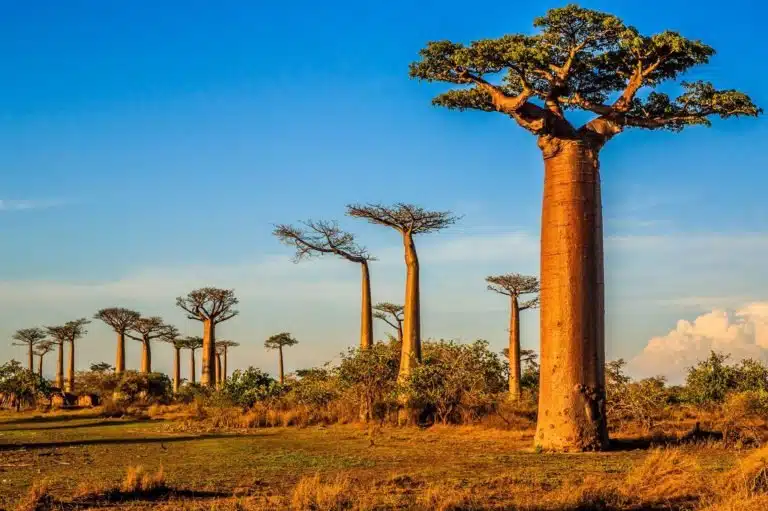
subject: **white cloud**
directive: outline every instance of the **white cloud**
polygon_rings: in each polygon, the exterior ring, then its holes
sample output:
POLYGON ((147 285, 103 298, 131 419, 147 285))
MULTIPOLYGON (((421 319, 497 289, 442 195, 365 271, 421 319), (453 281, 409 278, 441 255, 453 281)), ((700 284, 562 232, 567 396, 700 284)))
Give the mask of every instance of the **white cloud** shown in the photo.
POLYGON ((754 358, 768 362, 768 302, 752 302, 734 311, 715 309, 691 321, 679 320, 675 328, 666 335, 652 338, 640 354, 630 361, 628 368, 634 376, 641 377, 660 375, 666 376, 671 382, 680 382, 684 377, 687 368, 708 356, 711 350, 727 353, 736 361, 746 358, 754 358))

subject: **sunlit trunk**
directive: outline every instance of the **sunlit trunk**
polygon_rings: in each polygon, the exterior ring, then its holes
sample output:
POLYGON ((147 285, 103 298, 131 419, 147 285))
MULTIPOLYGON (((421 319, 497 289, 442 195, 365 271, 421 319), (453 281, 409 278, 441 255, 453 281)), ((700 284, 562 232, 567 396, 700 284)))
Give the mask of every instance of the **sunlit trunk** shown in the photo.
POLYGON ((399 372, 400 379, 408 377, 413 367, 421 361, 420 311, 419 286, 419 263, 412 235, 405 232, 403 238, 405 251, 406 275, 402 348, 399 372))
POLYGON ((373 343, 372 307, 371 300, 371 292, 369 268, 367 262, 362 262, 362 292, 361 315, 361 349, 369 349, 373 343))
POLYGON ((284 370, 283 355, 283 351, 282 346, 279 346, 279 382, 280 384, 284 384, 284 370))
POLYGON ((509 360, 509 396, 511 400, 516 401, 520 399, 521 395, 521 373, 520 350, 519 307, 518 296, 511 296, 509 327, 509 346, 508 350, 509 360))
POLYGON ((117 348, 115 369, 115 373, 119 374, 125 372, 125 336, 124 332, 117 332, 117 348))
POLYGON ((34 359, 33 344, 29 342, 28 347, 28 368, 30 372, 34 372, 34 359))
POLYGON ((151 352, 150 341, 146 340, 142 340, 141 373, 152 373, 151 364, 151 352))
POLYGON ((197 350, 190 350, 190 383, 192 384, 196 384, 196 368, 195 351, 197 350))
POLYGON ((69 341, 69 360, 66 385, 66 390, 71 393, 75 391, 75 345, 73 341, 69 341))
POLYGON ((222 383, 226 383, 227 379, 228 372, 227 366, 228 354, 228 350, 225 346, 223 353, 223 364, 222 379, 222 383))
POLYGON ((201 384, 205 386, 214 387, 216 382, 215 377, 216 366, 215 361, 215 326, 214 322, 210 320, 203 321, 204 329, 204 333, 202 351, 202 365, 201 384))
POLYGON ((216 353, 215 357, 215 369, 216 387, 219 388, 221 387, 222 379, 222 372, 221 355, 218 353, 216 353))
POLYGON ((58 342, 57 345, 58 349, 57 358, 56 387, 61 390, 64 390, 64 355, 63 342, 58 342))
POLYGON ((180 386, 180 351, 181 351, 180 347, 173 346, 175 350, 174 357, 174 378, 173 389, 174 393, 178 393, 180 386))
POLYGON ((540 448, 558 450, 588 450, 606 448, 608 441, 605 414, 603 317, 602 232, 599 167, 595 154, 580 142, 560 141, 560 149, 552 155, 545 155, 545 177, 542 219, 541 258, 541 371, 538 422, 535 442, 540 448))

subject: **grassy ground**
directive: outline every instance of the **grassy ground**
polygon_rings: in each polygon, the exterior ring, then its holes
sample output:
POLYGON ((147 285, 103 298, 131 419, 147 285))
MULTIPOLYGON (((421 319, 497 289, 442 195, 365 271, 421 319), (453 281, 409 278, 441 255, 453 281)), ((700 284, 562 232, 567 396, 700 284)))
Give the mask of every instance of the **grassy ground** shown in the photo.
MULTIPOLYGON (((353 481, 355 485, 383 493, 396 490, 413 493, 399 503, 431 497, 427 493, 436 487, 480 489, 495 485, 512 485, 528 493, 534 502, 538 493, 578 486, 588 479, 622 480, 649 455, 647 448, 594 454, 547 454, 532 452, 532 431, 517 432, 465 427, 385 428, 374 433, 360 426, 254 429, 243 432, 190 433, 174 421, 102 418, 91 412, 54 414, 0 414, 0 509, 12 509, 35 482, 46 480, 51 495, 62 500, 91 488, 119 487, 129 467, 141 466, 152 472, 162 467, 166 486, 200 499, 230 498, 234 495, 296 496, 298 486, 320 473, 323 480, 353 481)), ((688 455, 708 473, 716 474, 732 468, 742 454, 712 446, 691 448, 688 455)))

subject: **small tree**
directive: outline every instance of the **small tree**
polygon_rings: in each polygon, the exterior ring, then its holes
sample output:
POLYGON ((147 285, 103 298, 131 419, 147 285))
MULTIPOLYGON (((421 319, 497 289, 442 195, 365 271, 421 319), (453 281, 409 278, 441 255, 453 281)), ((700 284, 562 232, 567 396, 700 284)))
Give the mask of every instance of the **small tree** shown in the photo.
POLYGON ((404 306, 395 304, 388 302, 383 302, 375 305, 373 308, 376 312, 373 313, 373 317, 383 321, 396 330, 398 341, 402 343, 403 339, 403 314, 404 306))
POLYGON ((56 386, 61 389, 63 382, 63 344, 68 342, 70 350, 66 384, 66 392, 74 392, 75 388, 75 341, 83 337, 87 332, 84 326, 91 322, 85 318, 81 318, 76 320, 70 321, 61 326, 46 327, 47 332, 58 345, 59 352, 56 382, 56 386))
POLYGON ((192 385, 196 383, 196 369, 195 352, 203 346, 203 341, 202 337, 196 336, 189 336, 182 339, 183 348, 190 350, 190 374, 189 381, 192 385))
POLYGON ((55 349, 56 343, 50 340, 39 343, 35 346, 35 353, 38 357, 38 376, 41 377, 43 376, 43 360, 46 355, 55 349))
POLYGON ((151 345, 151 341, 171 335, 175 332, 175 328, 165 324, 161 317, 149 317, 147 318, 140 318, 133 323, 125 335, 132 339, 142 343, 141 373, 147 374, 152 372, 151 345))
POLYGON ((24 369, 19 362, 13 360, 0 366, 0 397, 4 402, 0 402, 0 405, 10 405, 14 407, 17 412, 21 410, 22 406, 35 404, 38 396, 47 397, 51 396, 51 388, 47 381, 32 371, 24 369))
POLYGON ((115 368, 106 362, 101 362, 95 363, 90 364, 90 371, 100 373, 105 373, 109 372, 114 371, 115 368))
POLYGON ((224 340, 220 341, 217 341, 217 345, 218 349, 220 349, 223 356, 223 367, 222 371, 221 378, 222 383, 226 383, 228 374, 228 353, 229 349, 239 346, 240 344, 236 342, 228 340, 224 340))
POLYGON ((406 270, 406 281, 403 326, 402 354, 400 364, 400 378, 406 378, 412 369, 421 359, 421 333, 420 310, 419 263, 414 240, 415 235, 438 231, 446 228, 455 223, 458 218, 449 212, 429 211, 411 204, 398 203, 392 206, 386 206, 379 204, 356 204, 347 206, 347 214, 353 217, 365 219, 374 224, 381 225, 395 229, 401 234, 404 246, 406 270))
POLYGON ((526 276, 515 273, 486 277, 487 289, 509 297, 510 301, 509 334, 509 362, 510 366, 509 377, 509 391, 511 400, 519 400, 521 395, 521 374, 520 319, 519 315, 521 311, 537 307, 539 302, 538 296, 521 303, 519 299, 521 295, 530 294, 535 294, 539 292, 539 283, 537 278, 533 276, 526 276))
POLYGON ((688 373, 686 379, 685 394, 688 401, 698 405, 709 405, 723 402, 728 392, 737 388, 738 377, 734 368, 725 363, 731 355, 711 351, 709 357, 705 360, 698 362, 696 366, 688 368, 688 373))
POLYGON ((202 322, 204 326, 202 372, 201 381, 202 385, 211 387, 215 385, 215 326, 234 317, 240 312, 234 308, 239 302, 234 294, 234 290, 229 290, 207 287, 192 291, 185 297, 177 297, 176 305, 188 313, 188 318, 202 322))
POLYGON ((374 260, 364 247, 359 246, 355 241, 353 234, 341 230, 336 222, 316 221, 311 221, 302 222, 303 228, 298 228, 291 225, 277 225, 273 233, 281 242, 296 249, 294 260, 298 262, 303 259, 319 255, 332 254, 361 265, 362 279, 361 312, 361 326, 360 347, 367 349, 372 345, 373 341, 369 262, 374 260))
POLYGON ((30 328, 17 330, 13 335, 12 339, 17 342, 11 343, 16 346, 25 346, 28 350, 28 367, 29 371, 34 371, 34 352, 35 346, 43 342, 46 338, 47 334, 43 329, 35 327, 36 328, 30 328))
POLYGON ((94 316, 94 318, 102 321, 112 328, 117 333, 117 348, 115 372, 119 374, 125 371, 125 334, 141 317, 139 313, 129 309, 118 307, 112 307, 99 310, 94 316))
POLYGON ((279 383, 284 385, 284 367, 283 348, 292 346, 298 344, 298 341, 287 332, 283 332, 272 336, 267 339, 264 344, 265 348, 269 350, 278 350, 279 354, 279 383))

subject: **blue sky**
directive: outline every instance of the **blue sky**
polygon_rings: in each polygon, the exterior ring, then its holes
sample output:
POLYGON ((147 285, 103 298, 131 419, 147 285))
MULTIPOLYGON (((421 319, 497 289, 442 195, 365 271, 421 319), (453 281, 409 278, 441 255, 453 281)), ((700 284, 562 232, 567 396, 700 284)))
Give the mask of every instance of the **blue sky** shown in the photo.
MULTIPOLYGON (((342 218, 344 204, 355 201, 412 202, 465 215, 455 229, 418 240, 424 265, 424 332, 429 337, 487 338, 499 349, 505 344, 505 302, 484 291, 483 277, 491 272, 537 272, 542 166, 534 138, 500 115, 448 112, 430 106, 430 98, 444 87, 408 80, 407 67, 427 40, 447 38, 462 41, 532 30, 531 20, 559 2, 529 2, 495 15, 485 9, 469 10, 465 2, 200 2, 3 2, 0 23, 0 201, 0 338, 19 328, 91 315, 97 307, 123 303, 165 317, 191 333, 198 327, 173 308, 173 298, 196 285, 234 286, 241 297, 242 314, 223 330, 244 344, 239 365, 273 366, 272 356, 261 349, 262 339, 275 331, 293 330, 304 345, 287 366, 320 364, 356 341, 358 272, 340 260, 290 264, 289 253, 270 236, 271 224, 308 218, 341 218, 382 260, 373 270, 374 299, 401 301, 402 273, 399 239, 391 232, 342 218)), ((601 152, 606 226, 608 356, 634 358, 652 337, 666 335, 680 319, 690 320, 713 309, 737 309, 747 303, 768 301, 768 278, 763 261, 768 247, 767 159, 759 144, 768 134, 765 118, 716 122, 712 129, 694 128, 682 134, 626 132, 601 152)), ((637 2, 583 2, 583 6, 611 11, 648 34, 670 28, 714 46, 718 52, 711 64, 689 75, 745 91, 762 107, 768 104, 761 63, 768 52, 761 21, 768 11, 759 1, 734 0, 724 12, 717 2, 664 1, 664 10, 637 2)), ((112 360, 112 343, 108 329, 94 323, 78 360, 112 360)), ((536 347, 536 312, 523 320, 524 343, 536 347)), ((154 356, 162 369, 171 353, 154 356)), ((0 347, 17 358, 21 351, 0 347)))

